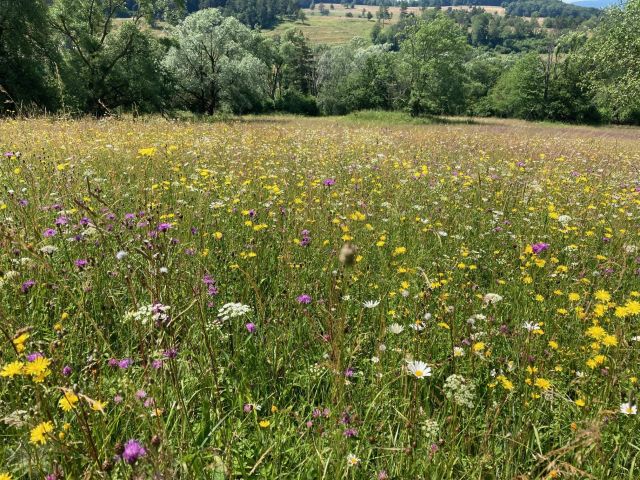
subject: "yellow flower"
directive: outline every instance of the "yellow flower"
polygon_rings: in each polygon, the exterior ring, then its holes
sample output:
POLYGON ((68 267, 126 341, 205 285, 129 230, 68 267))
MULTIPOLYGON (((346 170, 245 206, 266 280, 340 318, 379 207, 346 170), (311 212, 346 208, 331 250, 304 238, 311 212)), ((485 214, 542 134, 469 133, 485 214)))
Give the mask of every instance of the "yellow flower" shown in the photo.
POLYGON ((0 377, 8 377, 12 378, 16 375, 20 375, 23 371, 24 363, 17 361, 11 363, 4 366, 0 372, 0 377))
POLYGON ((88 403, 90 403, 90 408, 95 411, 99 411, 103 413, 107 403, 106 402, 102 402, 98 400, 92 400, 88 403))
POLYGON ((568 297, 570 301, 576 301, 580 300, 580 295, 577 293, 573 292, 569 294, 568 297))
POLYGON ((636 301, 628 301, 625 306, 626 311, 631 315, 636 315, 640 314, 640 302, 636 301))
POLYGON ((259 422, 259 426, 262 428, 266 428, 270 426, 270 421, 268 420, 263 420, 259 422))
POLYGON ((52 422, 48 421, 41 423, 32 429, 30 433, 30 442, 34 444, 39 444, 43 445, 48 441, 47 434, 53 431, 53 426, 52 422))
POLYGON ((20 345, 24 343, 30 336, 28 333, 22 333, 22 334, 15 338, 13 340, 14 345, 20 345))
POLYGON ((613 335, 607 335, 602 339, 602 343, 606 346, 610 346, 609 347, 613 346, 617 346, 618 342, 616 337, 613 335))
POLYGON ((63 397, 59 400, 58 405, 63 411, 68 412, 75 408, 79 400, 78 396, 73 392, 69 390, 65 390, 63 397))
POLYGON ((407 249, 404 247, 396 247, 393 253, 393 256, 398 256, 406 253, 407 249))
POLYGON ((48 368, 52 360, 42 357, 38 357, 33 361, 27 363, 24 368, 24 373, 33 377, 33 380, 37 383, 42 382, 46 376, 50 375, 50 371, 48 368))
POLYGON ((579 398, 574 401, 575 405, 579 407, 583 407, 587 404, 586 403, 583 399, 579 398))
POLYGON ((534 383, 534 385, 544 390, 547 390, 551 388, 551 383, 549 380, 542 378, 537 378, 534 383))
POLYGON ((598 290, 599 291, 596 291, 594 297, 598 300, 602 302, 609 302, 611 299, 611 295, 605 290, 598 290))
POLYGON ((138 154, 142 156, 152 156, 155 154, 156 150, 154 147, 149 147, 151 148, 143 148, 138 150, 138 154))
POLYGON ((480 352, 484 350, 486 346, 484 342, 477 342, 472 347, 474 352, 480 352))
POLYGON ((514 387, 513 383, 503 375, 500 375, 495 378, 501 383, 502 387, 506 390, 512 390, 514 387))
POLYGON ((603 339, 607 334, 603 327, 596 325, 587 329, 586 334, 589 337, 594 339, 599 340, 603 339))
POLYGON ((0 480, 12 480, 12 478, 10 474, 6 473, 2 472, 4 473, 0 473, 0 480))
POLYGON ((552 340, 548 342, 548 346, 553 349, 555 350, 558 349, 559 346, 557 342, 552 340))

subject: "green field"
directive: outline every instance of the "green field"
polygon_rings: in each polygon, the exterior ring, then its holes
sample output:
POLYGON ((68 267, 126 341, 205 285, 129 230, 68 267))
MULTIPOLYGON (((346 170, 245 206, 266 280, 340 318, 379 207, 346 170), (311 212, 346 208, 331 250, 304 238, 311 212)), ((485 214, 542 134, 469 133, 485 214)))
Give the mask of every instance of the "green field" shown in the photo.
POLYGON ((44 119, 1 120, 0 271, 0 479, 278 479, 530 479, 638 479, 637 411, 640 350, 640 185, 638 181, 638 129, 575 127, 491 119, 437 118, 414 120, 400 113, 365 112, 342 118, 249 117, 226 122, 171 122, 160 118, 59 120, 44 119))
MULTIPOLYGON (((347 43, 354 37, 361 37, 370 42, 370 33, 373 26, 377 21, 375 15, 378 10, 376 6, 357 5, 351 10, 340 4, 334 4, 334 9, 329 8, 331 4, 325 3, 330 15, 321 15, 317 6, 313 11, 308 9, 303 10, 307 18, 304 23, 288 21, 282 23, 272 30, 264 31, 268 35, 279 33, 291 28, 300 29, 312 43, 333 45, 347 43), (366 19, 366 12, 370 12, 374 17, 370 20, 366 19), (352 18, 345 16, 349 12, 353 14, 352 18)), ((390 7, 389 10, 393 17, 389 20, 385 21, 385 25, 397 22, 400 17, 400 7, 390 7)), ((504 14, 504 8, 500 7, 485 6, 484 8, 488 13, 504 14)), ((408 11, 419 15, 421 9, 417 7, 410 7, 408 11)), ((457 9, 468 9, 464 6, 451 7, 457 9)))

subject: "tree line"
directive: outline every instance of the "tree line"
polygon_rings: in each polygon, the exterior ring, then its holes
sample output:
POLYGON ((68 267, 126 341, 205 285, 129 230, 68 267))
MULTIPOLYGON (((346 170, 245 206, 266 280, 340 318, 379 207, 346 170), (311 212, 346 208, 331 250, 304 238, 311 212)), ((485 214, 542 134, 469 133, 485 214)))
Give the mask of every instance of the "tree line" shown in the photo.
MULTIPOLYGON (((366 109, 403 110, 415 115, 465 115, 515 117, 534 120, 547 119, 577 122, 640 123, 640 18, 640 0, 608 10, 593 29, 543 37, 543 50, 507 54, 488 48, 490 19, 480 12, 465 23, 442 11, 428 11, 424 16, 404 15, 396 24, 376 32, 377 37, 394 29, 386 41, 355 38, 347 45, 312 46, 299 29, 292 28, 279 35, 264 35, 218 7, 187 11, 167 35, 158 35, 149 26, 168 2, 109 0, 0 0, 0 112, 7 114, 42 111, 102 115, 123 111, 171 115, 184 110, 208 115, 226 111, 238 114, 279 111, 310 115, 335 115, 366 109)), ((174 3, 183 10, 189 5, 174 3)))

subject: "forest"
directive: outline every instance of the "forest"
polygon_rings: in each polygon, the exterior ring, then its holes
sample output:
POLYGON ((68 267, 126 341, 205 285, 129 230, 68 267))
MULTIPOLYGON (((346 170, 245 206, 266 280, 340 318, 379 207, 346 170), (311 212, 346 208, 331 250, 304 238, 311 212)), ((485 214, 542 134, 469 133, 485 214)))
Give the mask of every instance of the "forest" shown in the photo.
POLYGON ((306 21, 299 5, 292 0, 213 0, 184 2, 169 0, 0 0, 0 112, 5 115, 31 115, 45 112, 68 115, 97 115, 161 113, 167 116, 284 112, 306 115, 339 115, 361 110, 393 110, 409 112, 414 116, 433 115, 489 116, 585 123, 640 123, 640 106, 640 0, 631 0, 625 5, 601 11, 568 5, 554 0, 520 0, 505 5, 506 15, 493 14, 478 6, 466 11, 440 7, 408 11, 403 2, 398 19, 385 24, 386 6, 381 5, 369 38, 355 37, 347 45, 313 45, 295 25, 306 21), (267 35, 269 27, 286 20, 293 26, 282 33, 267 35))

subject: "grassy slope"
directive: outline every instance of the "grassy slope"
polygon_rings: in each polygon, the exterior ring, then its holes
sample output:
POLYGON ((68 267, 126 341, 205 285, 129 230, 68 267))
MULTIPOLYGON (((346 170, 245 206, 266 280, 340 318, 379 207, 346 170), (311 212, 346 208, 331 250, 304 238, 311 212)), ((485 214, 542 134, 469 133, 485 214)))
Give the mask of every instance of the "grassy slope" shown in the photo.
MULTIPOLYGON (((353 9, 347 9, 344 5, 334 4, 334 9, 329 8, 330 3, 324 4, 329 10, 329 15, 325 16, 320 15, 318 8, 314 11, 304 9, 307 19, 304 24, 300 22, 283 22, 274 29, 264 32, 268 35, 273 35, 277 33, 281 33, 290 28, 299 28, 313 43, 334 44, 341 44, 349 42, 354 36, 359 36, 369 40, 371 30, 376 21, 375 15, 378 10, 378 6, 368 6, 358 5, 353 9), (373 17, 370 21, 366 17, 366 12, 371 12, 373 17), (353 13, 353 18, 346 17, 347 12, 353 13)), ((400 16, 400 7, 390 7, 389 9, 392 14, 391 23, 397 22, 400 16)), ((488 13, 504 14, 504 7, 483 7, 488 13)), ((421 8, 411 7, 409 11, 419 15, 421 8)), ((457 9, 468 9, 468 6, 450 7, 457 9)))

